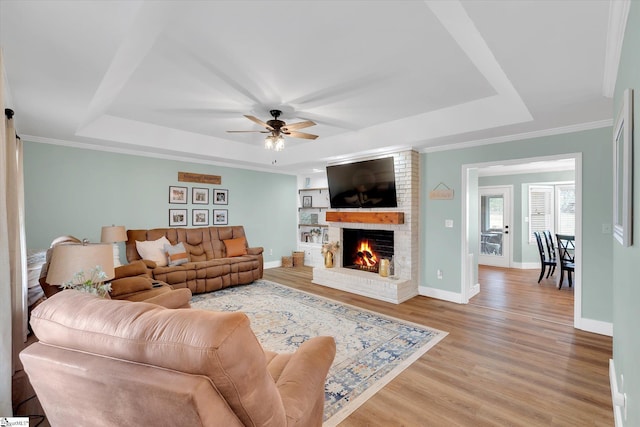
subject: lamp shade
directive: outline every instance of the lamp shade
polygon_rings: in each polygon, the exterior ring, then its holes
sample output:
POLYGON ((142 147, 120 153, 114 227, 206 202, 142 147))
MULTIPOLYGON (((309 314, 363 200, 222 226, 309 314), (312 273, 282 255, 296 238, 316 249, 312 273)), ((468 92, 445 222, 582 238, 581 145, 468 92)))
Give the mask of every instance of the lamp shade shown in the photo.
POLYGON ((103 226, 101 232, 101 243, 113 243, 127 241, 127 235, 124 226, 117 226, 114 225, 110 226, 103 226))
POLYGON ((104 281, 112 279, 115 275, 114 269, 113 250, 111 244, 62 244, 54 246, 46 279, 47 283, 53 285, 60 285, 72 281, 77 273, 83 272, 86 278, 91 278, 91 271, 100 266, 107 277, 104 281))

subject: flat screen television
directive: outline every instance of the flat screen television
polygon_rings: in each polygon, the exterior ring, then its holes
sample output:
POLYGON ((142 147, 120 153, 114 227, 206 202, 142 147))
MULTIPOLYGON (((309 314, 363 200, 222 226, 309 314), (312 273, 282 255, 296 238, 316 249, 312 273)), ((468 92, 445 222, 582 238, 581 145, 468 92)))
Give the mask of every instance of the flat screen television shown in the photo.
POLYGON ((377 159, 337 165, 326 166, 331 208, 384 208, 397 207, 394 162, 393 156, 377 159))

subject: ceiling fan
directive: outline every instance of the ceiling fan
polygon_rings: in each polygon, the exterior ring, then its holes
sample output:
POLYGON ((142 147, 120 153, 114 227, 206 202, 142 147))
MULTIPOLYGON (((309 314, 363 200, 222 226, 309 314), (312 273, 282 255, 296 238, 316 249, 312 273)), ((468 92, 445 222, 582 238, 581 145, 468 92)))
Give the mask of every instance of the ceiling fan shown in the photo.
POLYGON ((315 140, 318 136, 311 134, 297 131, 297 130, 316 125, 316 123, 310 120, 296 123, 288 124, 277 118, 283 113, 279 110, 274 109, 269 111, 273 118, 265 122, 251 115, 245 115, 246 118, 264 127, 267 130, 255 131, 257 130, 243 131, 226 131, 229 133, 237 133, 256 132, 269 134, 265 140, 265 148, 280 151, 284 148, 284 140, 283 135, 298 138, 315 140))

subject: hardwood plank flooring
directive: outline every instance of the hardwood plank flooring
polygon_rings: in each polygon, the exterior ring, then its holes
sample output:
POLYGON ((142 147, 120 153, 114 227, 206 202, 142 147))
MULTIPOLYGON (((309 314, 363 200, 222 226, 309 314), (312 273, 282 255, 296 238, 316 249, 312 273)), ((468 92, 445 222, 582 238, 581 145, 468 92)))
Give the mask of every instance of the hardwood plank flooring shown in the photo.
POLYGON ((457 304, 419 296, 399 305, 379 301, 312 284, 310 267, 265 269, 265 278, 308 292, 449 332, 448 336, 403 372, 341 423, 339 427, 372 426, 614 426, 608 375, 608 361, 612 356, 612 338, 576 330, 561 309, 551 321, 543 320, 531 306, 552 307, 561 294, 552 281, 538 288, 536 275, 533 287, 525 270, 481 268, 481 283, 486 282, 487 291, 478 304, 457 304), (509 294, 500 298, 489 291, 491 281, 502 281, 509 294), (531 301, 523 305, 523 314, 517 313, 513 306, 518 301, 531 301))
MULTIPOLYGON (((449 332, 448 336, 409 367, 341 423, 339 427, 393 426, 614 426, 608 376, 608 361, 612 356, 612 339, 608 337, 576 330, 560 308, 553 308, 562 298, 552 281, 541 286, 520 270, 480 268, 481 292, 472 304, 462 305, 419 296, 399 305, 383 302, 310 283, 313 269, 306 267, 265 269, 265 278, 308 292, 449 332), (552 314, 548 321, 542 319, 545 310, 552 314)), ((14 379, 14 405, 30 395, 23 373, 18 373, 14 379)), ((16 414, 42 414, 36 397, 17 408, 16 414)), ((49 426, 46 420, 40 426, 49 426)))
POLYGON ((569 287, 565 276, 564 284, 559 290, 557 286, 558 271, 548 279, 544 278, 538 284, 539 270, 523 269, 510 269, 480 265, 479 274, 480 293, 469 300, 471 304, 516 313, 544 320, 573 325, 574 299, 574 289, 569 287))

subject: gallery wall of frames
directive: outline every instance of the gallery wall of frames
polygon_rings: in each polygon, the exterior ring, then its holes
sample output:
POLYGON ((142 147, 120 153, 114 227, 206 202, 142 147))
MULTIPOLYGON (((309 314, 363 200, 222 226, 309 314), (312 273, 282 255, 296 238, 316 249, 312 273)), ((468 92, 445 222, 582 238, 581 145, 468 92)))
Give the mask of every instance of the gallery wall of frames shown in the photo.
POLYGON ((195 186, 169 186, 168 203, 171 205, 184 205, 182 206, 173 206, 168 209, 169 216, 168 225, 174 227, 221 225, 228 225, 228 217, 229 193, 228 189, 214 188, 210 188, 195 186))

